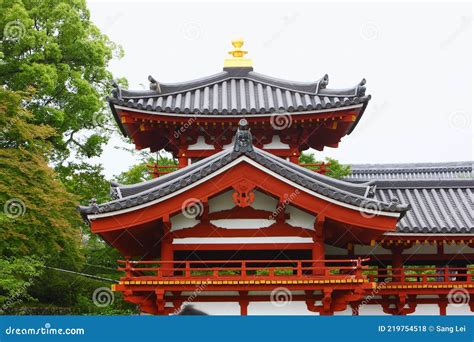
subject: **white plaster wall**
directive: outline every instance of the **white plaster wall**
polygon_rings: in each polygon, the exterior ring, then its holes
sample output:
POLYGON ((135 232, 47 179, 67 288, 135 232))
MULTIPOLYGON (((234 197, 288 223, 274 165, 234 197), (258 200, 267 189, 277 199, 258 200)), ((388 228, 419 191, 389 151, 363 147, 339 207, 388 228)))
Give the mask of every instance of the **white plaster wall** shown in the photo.
POLYGON ((199 136, 197 139, 196 143, 188 146, 188 150, 214 150, 214 146, 206 143, 205 140, 206 139, 202 136, 199 136))
POLYGON ((288 149, 290 148, 288 144, 282 143, 279 135, 273 135, 272 140, 269 144, 265 144, 263 147, 263 149, 288 149))
POLYGON ((462 244, 458 245, 452 244, 450 245, 445 243, 444 246, 444 252, 447 254, 461 254, 474 253, 474 248, 469 247, 468 245, 462 244))
POLYGON ((359 245, 354 245, 354 253, 357 254, 367 255, 368 254, 387 254, 385 255, 391 254, 391 251, 387 249, 381 247, 380 245, 376 244, 375 246, 359 245))
POLYGON ((415 245, 410 248, 406 249, 401 253, 403 254, 411 255, 418 254, 437 254, 437 246, 435 245, 421 244, 417 244, 419 245, 415 245))
POLYGON ((209 212, 211 213, 226 210, 232 209, 235 205, 232 198, 233 190, 229 190, 221 194, 210 199, 208 203, 209 207, 209 212))
POLYGON ((254 191, 255 196, 254 201, 251 206, 253 208, 259 210, 264 210, 268 211, 273 212, 275 211, 278 203, 277 199, 270 196, 259 191, 254 191))
POLYGON ((200 221, 194 219, 190 219, 186 217, 181 213, 178 214, 170 218, 171 227, 171 231, 174 231, 186 228, 190 228, 193 227, 199 223, 200 221))
POLYGON ((289 224, 293 226, 305 228, 310 230, 314 230, 315 218, 315 216, 307 213, 293 206, 289 205, 284 209, 286 213, 290 214, 290 219, 286 221, 289 224))
POLYGON ((263 243, 261 244, 270 243, 312 243, 312 238, 297 237, 289 236, 283 236, 279 237, 251 237, 247 238, 241 237, 235 237, 225 238, 221 237, 213 238, 199 238, 195 237, 189 238, 177 238, 173 239, 173 244, 211 244, 215 243, 222 244, 229 244, 252 243, 263 243))
POLYGON ((229 229, 257 229, 263 227, 267 227, 275 223, 275 220, 261 219, 221 219, 219 220, 210 220, 211 223, 218 227, 229 229))

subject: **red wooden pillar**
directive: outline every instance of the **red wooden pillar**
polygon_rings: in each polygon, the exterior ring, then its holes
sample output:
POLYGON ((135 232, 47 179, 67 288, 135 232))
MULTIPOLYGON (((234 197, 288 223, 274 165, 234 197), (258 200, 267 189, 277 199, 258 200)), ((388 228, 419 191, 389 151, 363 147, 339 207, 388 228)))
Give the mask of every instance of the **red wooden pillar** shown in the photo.
POLYGON ((178 154, 178 168, 183 168, 187 166, 188 164, 188 162, 187 149, 183 148, 180 148, 178 154))
POLYGON ((248 307, 249 303, 248 296, 248 292, 246 291, 239 291, 240 298, 239 302, 240 308, 240 315, 243 316, 247 316, 248 314, 248 307))
POLYGON ((325 257, 324 232, 324 222, 325 218, 321 214, 316 218, 315 227, 315 233, 313 237, 312 258, 313 260, 317 260, 319 262, 314 262, 312 266, 314 268, 312 273, 315 275, 324 275, 325 273, 324 267, 325 265, 324 261, 325 257))
POLYGON ((439 308, 439 315, 442 316, 446 316, 447 312, 447 309, 448 303, 444 298, 440 298, 440 300, 438 304, 439 308))
POLYGON ((174 259, 173 243, 172 245, 173 240, 170 233, 171 225, 169 221, 169 218, 165 218, 163 222, 163 237, 161 241, 161 261, 166 262, 161 265, 165 269, 162 273, 163 276, 173 276, 173 270, 165 270, 168 268, 173 268, 174 264, 172 262, 174 259))

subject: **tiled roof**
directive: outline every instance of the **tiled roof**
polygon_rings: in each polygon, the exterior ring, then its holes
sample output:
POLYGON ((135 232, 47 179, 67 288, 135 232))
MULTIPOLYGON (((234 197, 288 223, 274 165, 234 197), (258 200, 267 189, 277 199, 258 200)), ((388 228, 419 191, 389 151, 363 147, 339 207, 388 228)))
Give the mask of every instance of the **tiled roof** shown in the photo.
POLYGON ((474 178, 473 169, 474 162, 470 161, 462 162, 430 163, 411 163, 389 164, 357 164, 351 165, 351 175, 344 178, 349 181, 364 182, 377 179, 465 179, 474 178))
POLYGON ((375 198, 382 201, 394 196, 404 203, 409 203, 412 209, 397 223, 397 232, 402 233, 442 233, 453 234, 474 233, 474 188, 473 161, 463 162, 427 163, 381 164, 359 164, 351 165, 352 174, 344 178, 347 181, 365 184, 369 181, 376 186, 375 198))
POLYGON ((118 211, 123 209, 135 207, 171 194, 196 182, 212 174, 240 158, 246 157, 261 165, 263 169, 268 169, 289 180, 303 187, 337 201, 366 209, 379 210, 385 212, 398 212, 403 213, 408 210, 408 206, 399 202, 395 199, 390 198, 385 203, 366 196, 370 189, 370 185, 354 184, 334 179, 311 171, 282 159, 260 149, 253 147, 249 130, 238 128, 234 149, 227 149, 215 155, 180 170, 151 181, 129 186, 114 185, 116 196, 116 200, 102 204, 90 203, 92 205, 78 208, 83 216, 95 214, 118 211))
POLYGON ((390 198, 394 197, 398 198, 401 202, 410 204, 411 208, 404 217, 400 219, 397 225, 397 232, 404 233, 446 233, 453 234, 474 233, 474 178, 469 179, 457 179, 407 180, 380 180, 373 182, 377 187, 375 193, 375 198, 380 201, 385 201, 390 198))
POLYGON ((365 79, 353 87, 345 89, 327 89, 328 79, 327 75, 317 81, 308 83, 288 81, 274 78, 257 73, 250 68, 227 68, 223 72, 207 77, 192 81, 174 84, 160 84, 150 76, 150 90, 132 91, 122 89, 115 85, 113 96, 107 99, 115 111, 114 105, 155 112, 183 114, 218 115, 230 115, 261 114, 279 112, 297 112, 312 111, 352 106, 365 106, 371 97, 365 95, 365 79))

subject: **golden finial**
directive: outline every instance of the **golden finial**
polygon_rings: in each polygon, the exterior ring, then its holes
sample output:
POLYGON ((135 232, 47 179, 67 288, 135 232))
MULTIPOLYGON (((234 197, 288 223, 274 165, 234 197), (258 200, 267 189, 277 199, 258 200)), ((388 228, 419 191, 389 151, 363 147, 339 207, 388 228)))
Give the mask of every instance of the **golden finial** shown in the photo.
POLYGON ((225 59, 224 64, 224 68, 250 67, 252 67, 252 63, 251 59, 245 58, 244 57, 248 52, 240 48, 244 45, 244 40, 240 38, 241 39, 235 39, 231 42, 234 48, 234 49, 228 52, 233 57, 231 58, 225 59))

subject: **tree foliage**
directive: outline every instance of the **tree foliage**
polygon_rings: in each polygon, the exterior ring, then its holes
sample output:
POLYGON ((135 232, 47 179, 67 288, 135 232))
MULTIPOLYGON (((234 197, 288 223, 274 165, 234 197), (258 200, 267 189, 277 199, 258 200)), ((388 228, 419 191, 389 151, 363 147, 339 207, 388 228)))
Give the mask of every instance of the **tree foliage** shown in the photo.
MULTIPOLYGON (((129 168, 127 171, 123 172, 116 177, 116 181, 122 184, 133 184, 145 181, 152 179, 150 172, 150 168, 146 166, 156 164, 160 166, 168 166, 172 165, 176 166, 177 162, 176 160, 163 155, 158 155, 157 158, 154 157, 150 154, 143 156, 143 157, 141 162, 129 168)), ((170 172, 176 170, 172 168, 164 168, 159 170, 165 172, 170 172)))
POLYGON ((90 15, 84 0, 4 0, 0 5, 0 32, 1 36, 0 55, 0 83, 15 91, 25 91, 32 88, 35 90, 30 98, 25 99, 25 105, 33 114, 34 123, 40 125, 48 125, 56 130, 56 135, 49 138, 54 145, 54 160, 60 163, 73 153, 77 157, 91 157, 100 155, 103 145, 107 140, 107 128, 111 120, 105 105, 104 97, 110 93, 112 75, 107 69, 107 65, 114 56, 121 56, 122 49, 109 40, 90 20, 90 15))
POLYGON ((20 97, 13 92, 0 88, 0 98, 3 104, 8 104, 8 109, 2 117, 3 122, 11 123, 7 134, 1 137, 8 136, 7 143, 15 146, 0 149, 0 202, 4 206, 0 214, 0 255, 4 257, 21 257, 35 255, 73 266, 80 261, 79 247, 80 235, 78 229, 81 223, 80 218, 75 209, 77 202, 76 197, 66 191, 54 172, 48 165, 47 161, 38 149, 42 150, 48 148, 41 141, 49 136, 52 132, 49 128, 42 125, 38 126, 23 121, 31 116, 21 105, 20 97))
MULTIPOLYGON (((325 175, 335 178, 340 179, 350 174, 351 173, 351 169, 349 165, 345 165, 341 164, 335 159, 327 157, 325 160, 330 165, 326 168, 330 171, 325 175)), ((320 163, 323 161, 317 161, 315 155, 311 153, 301 153, 298 161, 302 164, 311 164, 320 163)))

